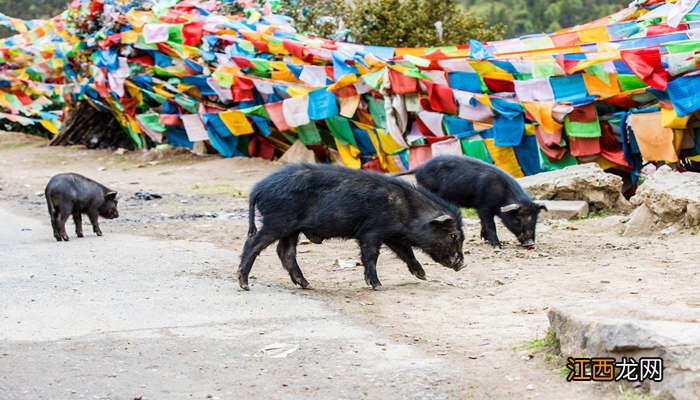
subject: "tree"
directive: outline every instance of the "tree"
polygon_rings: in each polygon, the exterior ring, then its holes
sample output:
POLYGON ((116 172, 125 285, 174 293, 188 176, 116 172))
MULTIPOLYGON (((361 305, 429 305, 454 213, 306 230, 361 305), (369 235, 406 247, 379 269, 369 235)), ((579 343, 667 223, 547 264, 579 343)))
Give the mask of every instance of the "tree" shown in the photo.
POLYGON ((456 0, 369 0, 352 2, 324 0, 288 0, 283 3, 282 10, 295 21, 296 27, 300 32, 330 38, 339 32, 347 32, 349 40, 356 43, 397 47, 409 47, 438 46, 467 43, 471 38, 484 41, 502 38, 504 29, 502 24, 490 25, 485 18, 476 16, 462 8, 456 0))

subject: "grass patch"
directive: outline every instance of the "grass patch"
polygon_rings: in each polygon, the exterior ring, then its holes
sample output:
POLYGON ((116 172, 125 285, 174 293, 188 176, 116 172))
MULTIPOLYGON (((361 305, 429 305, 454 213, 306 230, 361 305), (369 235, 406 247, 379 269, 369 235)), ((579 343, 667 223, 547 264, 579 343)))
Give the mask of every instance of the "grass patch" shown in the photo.
POLYGON ((35 142, 17 142, 13 143, 7 143, 0 145, 0 150, 11 150, 18 149, 31 146, 37 143, 35 142))
POLYGON ((632 389, 621 389, 621 394, 617 397, 614 398, 614 400, 659 400, 658 396, 655 396, 650 393, 632 389))
POLYGON ((461 210, 463 218, 472 219, 477 219, 479 218, 475 209, 469 208, 462 208, 461 210))
POLYGON ((553 350, 558 351, 560 344, 559 340, 553 332, 548 332, 544 337, 540 338, 539 336, 532 339, 524 342, 522 346, 517 349, 522 350, 530 350, 535 352, 548 351, 553 350))
POLYGON ((599 210, 594 212, 593 212, 584 217, 579 219, 580 220, 585 220, 608 217, 611 213, 607 210, 599 210))
POLYGON ((197 194, 202 195, 227 195, 236 198, 240 198, 248 196, 240 188, 239 190, 240 184, 234 182, 222 182, 224 183, 204 184, 195 184, 192 188, 197 194))
POLYGON ((531 352, 533 357, 538 356, 544 361, 544 365, 553 372, 563 377, 567 376, 569 371, 566 367, 566 362, 561 354, 560 347, 560 341, 553 332, 549 332, 543 337, 538 336, 530 340, 525 341, 521 346, 515 348, 515 350, 526 350, 531 352))

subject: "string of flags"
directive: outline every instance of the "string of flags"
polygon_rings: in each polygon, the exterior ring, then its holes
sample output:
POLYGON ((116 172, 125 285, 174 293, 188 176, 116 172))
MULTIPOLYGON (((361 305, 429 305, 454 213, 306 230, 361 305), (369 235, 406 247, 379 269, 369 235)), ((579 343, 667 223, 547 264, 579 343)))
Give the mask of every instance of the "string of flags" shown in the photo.
POLYGON ((258 7, 251 1, 241 1, 246 10, 240 15, 222 15, 226 1, 160 0, 152 3, 120 0, 75 0, 67 11, 46 21, 24 21, 0 15, 0 24, 14 29, 18 34, 0 41, 0 118, 23 124, 40 124, 54 134, 61 128, 67 108, 81 100, 113 115, 139 149, 150 141, 192 148, 199 141, 225 157, 248 156, 275 159, 297 145, 314 152, 316 160, 392 173, 412 168, 439 154, 464 154, 492 162, 517 177, 586 162, 629 173, 634 183, 643 164, 650 161, 676 162, 682 157, 700 157, 700 4, 699 0, 635 0, 625 9, 607 17, 557 32, 484 43, 472 40, 463 45, 428 48, 396 48, 347 43, 297 34, 286 17, 274 13, 280 4, 271 0, 258 7))

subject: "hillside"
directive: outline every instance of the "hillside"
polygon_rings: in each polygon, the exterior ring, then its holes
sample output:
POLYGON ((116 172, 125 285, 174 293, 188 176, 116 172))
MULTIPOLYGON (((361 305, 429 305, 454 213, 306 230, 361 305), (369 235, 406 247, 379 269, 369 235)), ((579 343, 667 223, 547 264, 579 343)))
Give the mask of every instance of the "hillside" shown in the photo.
POLYGON ((23 19, 43 19, 55 16, 67 8, 69 1, 65 0, 42 0, 38 1, 24 0, 0 0, 0 12, 11 17, 23 19))
MULTIPOLYGON (((502 23, 508 27, 506 37, 512 37, 543 32, 549 32, 562 28, 593 20, 619 10, 628 4, 630 0, 615 0, 591 2, 585 2, 581 0, 461 0, 462 4, 468 9, 479 15, 488 18, 490 24, 502 23)), ((40 1, 22 0, 0 0, 0 12, 10 16, 25 19, 46 18, 60 13, 68 4, 68 0, 44 0, 40 1)))
POLYGON ((613 13, 629 5, 630 0, 614 0, 593 2, 578 0, 502 0, 498 1, 484 0, 462 0, 462 4, 468 9, 481 16, 486 17, 491 24, 502 23, 508 27, 505 37, 514 37, 529 34, 548 32, 590 21, 613 13))

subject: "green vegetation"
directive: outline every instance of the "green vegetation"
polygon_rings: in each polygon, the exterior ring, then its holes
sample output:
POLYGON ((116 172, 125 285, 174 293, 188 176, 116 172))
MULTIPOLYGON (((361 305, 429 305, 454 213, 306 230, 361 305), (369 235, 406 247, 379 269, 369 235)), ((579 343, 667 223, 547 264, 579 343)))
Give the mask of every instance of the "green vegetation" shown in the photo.
POLYGON ((636 390, 627 390, 623 389, 621 395, 614 400, 659 400, 659 398, 647 392, 636 390))
POLYGON ((522 346, 518 349, 525 350, 530 350, 534 352, 550 351, 554 351, 558 352, 560 344, 559 340, 553 332, 548 332, 545 336, 541 338, 538 336, 533 339, 524 342, 522 346))
POLYGON ((610 215, 610 212, 607 210, 600 210, 593 212, 582 218, 579 219, 581 220, 585 220, 589 219, 602 218, 606 217, 610 215))
POLYGON ((39 1, 21 0, 14 1, 6 0, 0 0, 0 12, 11 17, 23 19, 27 20, 32 19, 43 19, 50 18, 61 13, 68 7, 69 1, 65 0, 43 0, 39 1))
POLYGON ((477 15, 485 18, 489 24, 495 24, 502 23, 507 25, 506 37, 515 37, 523 35, 550 32, 584 23, 607 16, 624 8, 629 4, 629 0, 592 1, 576 0, 503 0, 499 1, 483 0, 460 0, 461 4, 468 10, 473 12, 477 15))
POLYGON ((467 43, 469 39, 476 39, 485 41, 503 38, 504 27, 500 24, 489 24, 486 19, 469 12, 461 7, 458 0, 372 0, 345 2, 329 0, 284 0, 282 4, 282 12, 294 19, 298 31, 314 35, 365 44, 398 47, 442 46, 467 43))
POLYGON ((223 183, 207 184, 195 184, 192 188, 197 194, 202 196, 217 195, 222 195, 229 196, 235 198, 240 198, 247 197, 247 193, 244 193, 240 188, 242 184, 235 182, 221 182, 223 183))
POLYGON ((463 208, 461 209, 462 215, 463 217, 469 219, 477 219, 479 218, 475 209, 469 208, 463 208))

